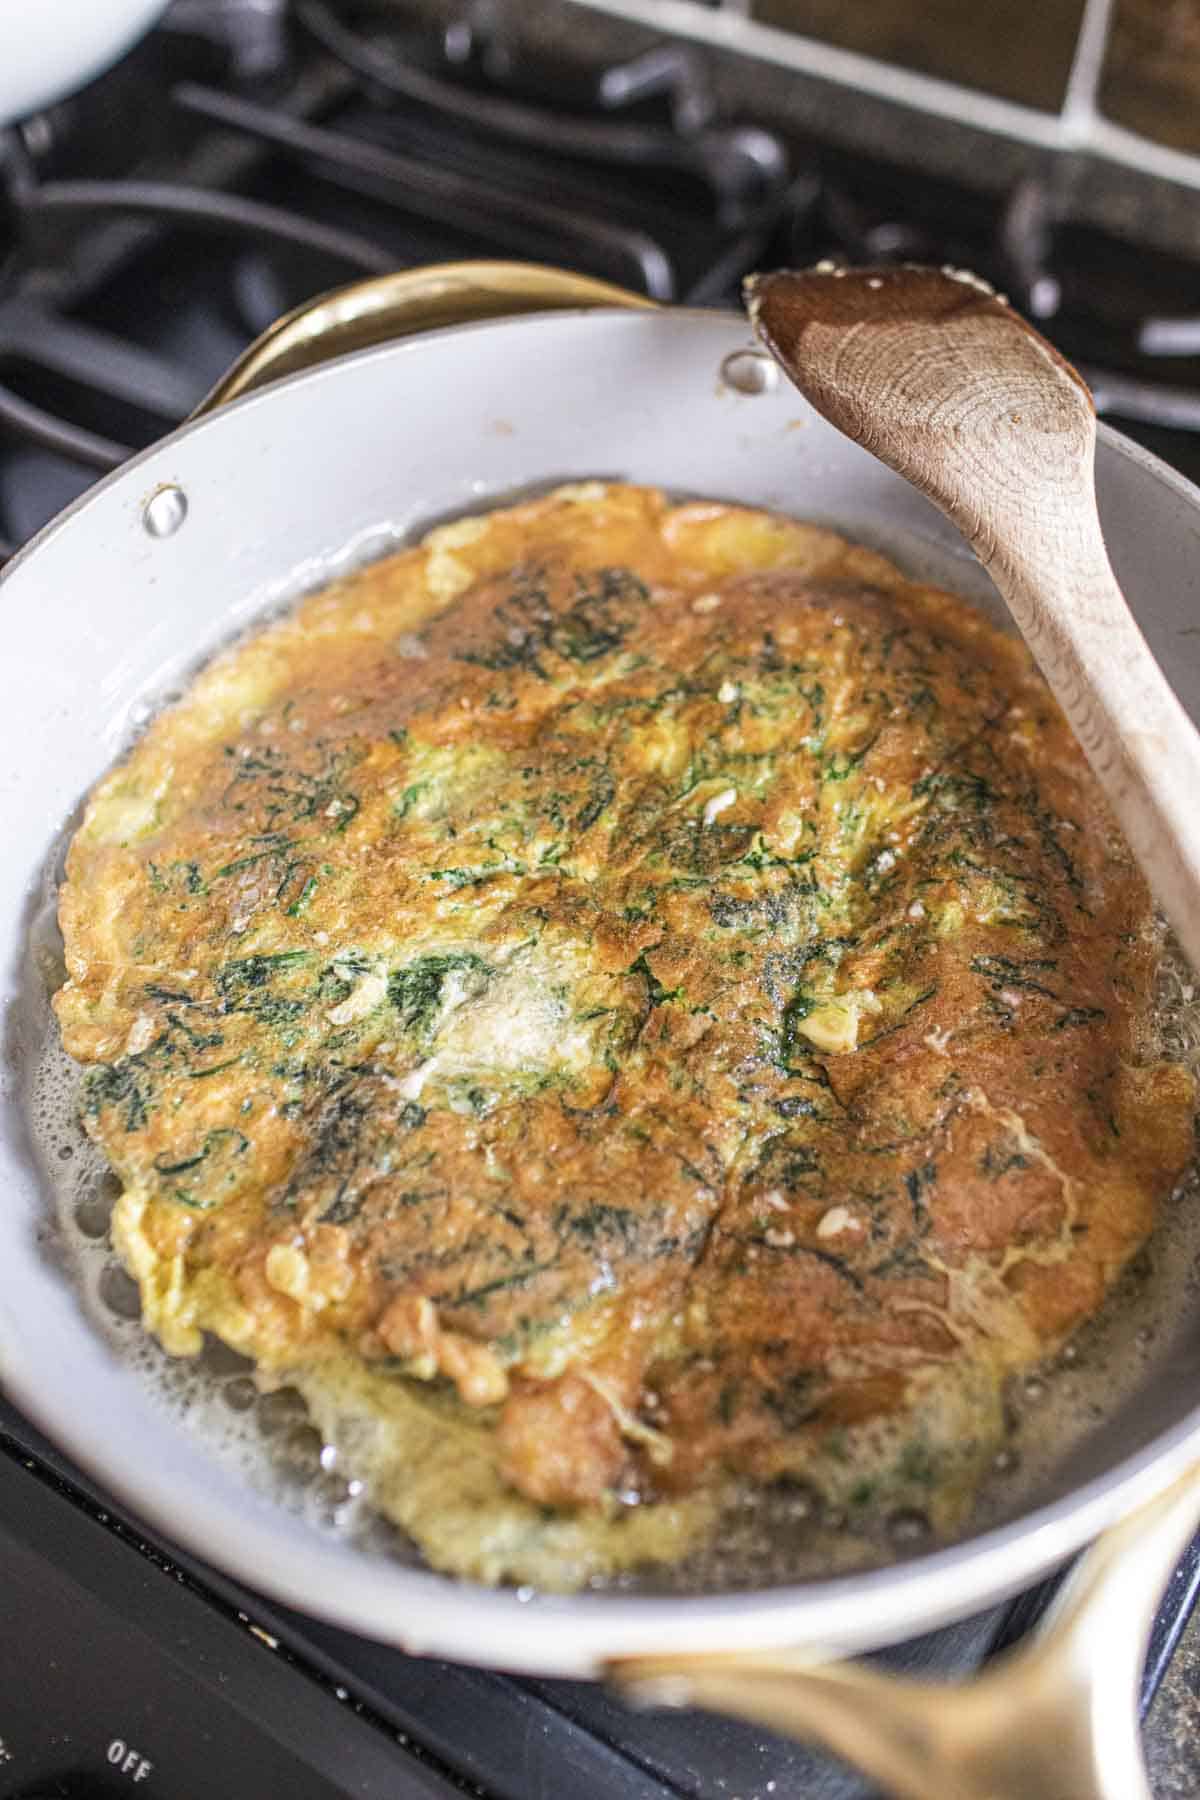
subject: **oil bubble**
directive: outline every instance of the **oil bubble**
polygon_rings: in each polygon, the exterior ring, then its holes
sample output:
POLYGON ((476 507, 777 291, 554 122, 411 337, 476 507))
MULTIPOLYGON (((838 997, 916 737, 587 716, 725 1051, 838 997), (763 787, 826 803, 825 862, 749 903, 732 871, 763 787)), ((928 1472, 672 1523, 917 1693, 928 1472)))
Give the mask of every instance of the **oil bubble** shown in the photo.
POLYGON ((320 1457, 323 1446, 321 1436, 310 1424, 302 1423, 286 1431, 279 1440, 277 1454, 290 1472, 311 1477, 319 1474, 321 1467, 320 1457))
POLYGON ((347 1482, 324 1473, 311 1484, 310 1502, 316 1517, 320 1523, 335 1529, 346 1524, 353 1505, 353 1497, 347 1482))
POLYGON ((102 1239, 107 1235, 119 1186, 111 1177, 104 1177, 101 1181, 87 1190, 76 1203, 73 1215, 75 1225, 84 1236, 92 1241, 102 1239))
POLYGON ((929 1517, 919 1510, 910 1508, 897 1510, 887 1520, 887 1533, 892 1544, 899 1548, 910 1549, 928 1540, 933 1533, 929 1517))
POLYGON ((284 1387, 261 1396, 258 1406, 258 1425, 264 1435, 270 1436, 289 1427, 301 1424, 307 1419, 307 1411, 301 1396, 294 1388, 284 1387))
POLYGON ((100 1275, 97 1291, 100 1299, 112 1314, 123 1320, 137 1320, 142 1315, 138 1285, 121 1265, 115 1262, 109 1262, 100 1275))
POLYGON ((816 1488, 805 1479, 782 1474, 771 1483, 772 1510, 778 1515, 795 1522, 816 1518, 822 1510, 822 1497, 816 1488))
POLYGON ((213 1335, 206 1335, 204 1345, 196 1364, 198 1369, 219 1379, 246 1374, 252 1367, 252 1361, 213 1335))

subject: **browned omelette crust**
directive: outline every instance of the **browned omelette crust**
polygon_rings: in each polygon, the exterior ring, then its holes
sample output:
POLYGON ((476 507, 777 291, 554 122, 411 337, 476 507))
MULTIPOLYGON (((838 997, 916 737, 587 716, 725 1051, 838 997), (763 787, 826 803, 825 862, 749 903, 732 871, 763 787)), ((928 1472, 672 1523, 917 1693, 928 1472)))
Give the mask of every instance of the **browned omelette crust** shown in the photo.
POLYGON ((905 582, 889 563, 822 530, 715 504, 671 507, 657 491, 591 484, 457 526, 333 586, 216 661, 98 788, 71 851, 61 907, 70 979, 56 1001, 67 1050, 87 1064, 86 1121, 125 1184, 117 1238, 141 1282, 146 1320, 172 1350, 193 1351, 207 1326, 279 1370, 349 1349, 404 1387, 418 1377, 480 1422, 504 1482, 543 1506, 584 1508, 805 1471, 824 1482, 888 1420, 885 1497, 932 1491, 988 1448, 1001 1381, 1093 1312, 1191 1153, 1191 1081, 1179 1068, 1138 1062, 1156 948, 1147 894, 1064 722, 1023 649, 954 597, 905 582))

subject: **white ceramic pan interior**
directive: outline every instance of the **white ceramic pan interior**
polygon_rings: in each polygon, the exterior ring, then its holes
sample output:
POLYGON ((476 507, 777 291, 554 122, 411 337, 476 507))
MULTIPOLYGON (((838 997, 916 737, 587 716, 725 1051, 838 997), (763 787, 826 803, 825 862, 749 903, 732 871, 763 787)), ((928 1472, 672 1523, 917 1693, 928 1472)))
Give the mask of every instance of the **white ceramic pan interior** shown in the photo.
MULTIPOLYGON (((1182 1318, 1132 1406, 1081 1448, 1036 1510, 956 1546, 865 1574, 752 1594, 524 1596, 450 1581, 323 1533, 259 1493, 205 1445, 139 1370, 117 1356, 82 1307, 58 1246, 48 1170, 39 1169, 27 1122, 27 1089, 47 1000, 26 951, 30 923, 43 899, 44 870, 89 785, 124 748, 137 721, 216 647, 284 596, 317 584, 343 561, 380 553, 437 520, 486 507, 534 484, 606 475, 765 506, 830 523, 890 553, 907 569, 997 608, 988 581, 946 522, 908 486, 828 427, 761 362, 757 392, 738 391, 751 341, 744 320, 718 313, 597 311, 470 326, 364 353, 262 392, 175 434, 96 487, 9 566, 0 583, 0 1008, 0 1382, 8 1396, 99 1481, 168 1536, 279 1599, 405 1648, 487 1665, 576 1676, 617 1655, 802 1643, 850 1651, 906 1637, 1029 1584, 1184 1464, 1200 1433, 1199 1333, 1182 1318)), ((1098 471, 1102 514, 1115 565, 1143 629, 1194 716, 1200 716, 1200 495, 1138 449, 1102 431, 1098 471)))

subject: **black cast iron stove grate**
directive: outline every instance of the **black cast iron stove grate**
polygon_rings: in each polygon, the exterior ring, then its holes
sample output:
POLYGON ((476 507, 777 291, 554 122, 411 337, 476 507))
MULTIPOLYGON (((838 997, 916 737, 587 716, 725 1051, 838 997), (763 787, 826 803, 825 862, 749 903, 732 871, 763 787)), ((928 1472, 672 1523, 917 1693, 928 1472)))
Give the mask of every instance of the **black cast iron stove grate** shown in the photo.
POLYGON ((835 255, 851 260, 937 259, 976 268, 1034 315, 1090 376, 1100 405, 1185 467, 1200 472, 1200 394, 1190 382, 1199 333, 1197 265, 1145 250, 1134 256, 1068 216, 1066 190, 1053 172, 1023 176, 1003 203, 935 177, 916 182, 909 173, 717 115, 702 51, 674 43, 605 63, 546 58, 486 8, 464 5, 435 30, 386 4, 336 6, 324 0, 177 0, 160 29, 119 68, 80 95, 0 137, 0 537, 14 548, 89 481, 184 417, 247 340, 287 307, 352 276, 439 258, 487 254, 563 262, 670 301, 730 305, 749 267, 835 255))
MULTIPOLYGON (((177 0, 159 29, 118 68, 73 99, 0 136, 0 560, 97 478, 184 418, 247 342, 283 310, 343 280, 395 267, 464 256, 509 256, 570 264, 665 300, 732 305, 748 269, 835 256, 854 261, 931 260, 973 267, 1007 291, 1089 372, 1100 405, 1187 473, 1200 474, 1200 390, 1188 383, 1200 335, 1200 267, 1150 251, 1131 252, 1071 218, 1055 175, 1025 174, 1003 201, 719 114, 703 51, 667 42, 609 58, 548 56, 498 8, 468 2, 417 18, 387 3, 336 5, 327 0, 177 0)), ((285 1654, 299 1684, 315 1682, 406 1756, 490 1795, 690 1796, 702 1800, 768 1795, 851 1800, 863 1784, 796 1746, 705 1715, 631 1715, 590 1685, 516 1680, 414 1661, 281 1611, 127 1528, 122 1532, 219 1614, 285 1654)), ((964 1673, 1020 1635, 1046 1604, 1046 1589, 887 1657, 912 1670, 964 1673)), ((44 1508, 70 1503, 90 1529, 120 1521, 30 1428, 0 1405, 0 1473, 36 1468, 44 1508)), ((1143 1696, 1148 1705, 1189 1615, 1200 1575, 1195 1553, 1181 1568, 1155 1632, 1143 1696)), ((0 1710, 0 1796, 8 1788, 0 1710)))

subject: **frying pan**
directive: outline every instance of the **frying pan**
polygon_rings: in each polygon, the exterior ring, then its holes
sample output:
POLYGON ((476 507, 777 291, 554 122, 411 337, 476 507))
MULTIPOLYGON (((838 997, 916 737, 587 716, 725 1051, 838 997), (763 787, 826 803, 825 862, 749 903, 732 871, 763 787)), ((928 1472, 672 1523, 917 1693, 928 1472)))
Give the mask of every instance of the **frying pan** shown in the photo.
MULTIPOLYGON (((32 1070, 47 1023, 47 978, 29 949, 62 841, 88 788, 125 746, 138 720, 254 616, 432 524, 564 480, 613 476, 763 506, 834 524, 1000 615, 989 581, 930 503, 813 414, 779 377, 738 315, 655 307, 600 282, 520 264, 461 264, 376 279, 338 292, 283 320, 232 371, 197 418, 92 489, 15 558, 0 579, 0 806, 7 850, 0 862, 0 998, 6 1023, 0 1086, 0 1380, 9 1397, 95 1477, 167 1535, 274 1597, 406 1650, 550 1676, 616 1675, 657 1698, 720 1705, 825 1739, 906 1795, 1133 1797, 1144 1791, 1131 1708, 1144 1619, 1200 1505, 1200 1312, 1177 1281, 1166 1309, 1134 1294, 1155 1341, 1141 1373, 1007 1515, 951 1546, 901 1555, 891 1566, 753 1591, 704 1593, 596 1592, 566 1598, 479 1589, 321 1532, 259 1491, 194 1436, 139 1369, 110 1349, 68 1276, 54 1218, 52 1172, 31 1119, 32 1070), (970 1690, 932 1693, 834 1659, 929 1630, 1027 1586, 1108 1530, 1074 1578, 1044 1639, 970 1690)), ((1194 719, 1200 715, 1200 493, 1135 445, 1101 428, 1097 471, 1101 510, 1114 565, 1141 625, 1194 719)))

